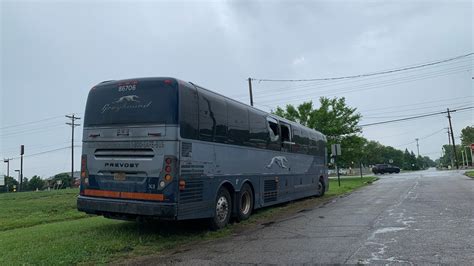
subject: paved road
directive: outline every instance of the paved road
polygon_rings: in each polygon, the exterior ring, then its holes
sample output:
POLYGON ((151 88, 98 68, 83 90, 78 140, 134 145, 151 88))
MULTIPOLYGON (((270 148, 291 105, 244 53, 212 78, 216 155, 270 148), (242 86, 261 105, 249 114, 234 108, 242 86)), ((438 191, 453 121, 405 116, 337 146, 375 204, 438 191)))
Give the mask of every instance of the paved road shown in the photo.
POLYGON ((454 171, 441 171, 430 170, 418 172, 383 176, 374 184, 330 203, 301 213, 260 229, 198 246, 170 256, 160 258, 160 262, 186 265, 236 263, 274 263, 278 264, 299 263, 362 263, 381 264, 400 263, 404 264, 437 263, 470 264, 474 263, 474 179, 470 179, 454 171))

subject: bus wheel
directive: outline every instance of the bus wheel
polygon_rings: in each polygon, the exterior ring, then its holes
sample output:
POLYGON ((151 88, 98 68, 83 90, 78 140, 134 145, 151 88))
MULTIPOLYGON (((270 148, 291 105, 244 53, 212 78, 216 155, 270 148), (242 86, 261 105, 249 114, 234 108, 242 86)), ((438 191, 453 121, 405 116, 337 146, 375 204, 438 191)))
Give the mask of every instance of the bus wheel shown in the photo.
POLYGON ((320 178, 318 182, 318 197, 320 197, 324 196, 325 192, 325 187, 323 182, 320 178))
POLYGON ((225 227, 229 221, 231 214, 231 197, 227 189, 223 187, 221 187, 218 192, 215 204, 215 211, 214 216, 211 220, 210 222, 211 228, 212 230, 216 230, 221 229, 225 227))
POLYGON ((240 221, 248 219, 253 209, 254 200, 252 191, 250 187, 246 182, 242 187, 237 200, 238 208, 237 207, 238 212, 237 217, 236 217, 238 221, 240 221))

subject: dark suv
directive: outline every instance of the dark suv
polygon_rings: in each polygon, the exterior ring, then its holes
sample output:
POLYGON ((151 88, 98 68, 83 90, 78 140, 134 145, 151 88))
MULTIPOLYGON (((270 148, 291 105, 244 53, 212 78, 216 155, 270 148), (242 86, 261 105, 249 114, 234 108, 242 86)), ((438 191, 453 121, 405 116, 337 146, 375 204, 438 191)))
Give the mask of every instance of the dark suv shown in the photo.
POLYGON ((393 173, 399 173, 401 168, 387 164, 377 164, 372 168, 372 172, 375 174, 393 173))

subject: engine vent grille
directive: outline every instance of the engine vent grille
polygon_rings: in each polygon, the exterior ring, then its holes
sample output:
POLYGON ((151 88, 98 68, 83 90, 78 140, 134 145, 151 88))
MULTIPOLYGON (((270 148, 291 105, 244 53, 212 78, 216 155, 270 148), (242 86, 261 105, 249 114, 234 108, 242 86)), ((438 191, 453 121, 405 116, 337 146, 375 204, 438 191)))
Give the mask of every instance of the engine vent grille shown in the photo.
POLYGON ((153 158, 155 154, 153 150, 154 149, 96 149, 94 154, 96 158, 153 158))
POLYGON ((186 180, 186 185, 184 190, 180 192, 180 204, 185 203, 189 203, 202 201, 203 199, 203 188, 204 184, 202 180, 186 180))
POLYGON ((264 203, 276 201, 278 196, 278 182, 277 184, 276 180, 265 180, 264 183, 264 203))

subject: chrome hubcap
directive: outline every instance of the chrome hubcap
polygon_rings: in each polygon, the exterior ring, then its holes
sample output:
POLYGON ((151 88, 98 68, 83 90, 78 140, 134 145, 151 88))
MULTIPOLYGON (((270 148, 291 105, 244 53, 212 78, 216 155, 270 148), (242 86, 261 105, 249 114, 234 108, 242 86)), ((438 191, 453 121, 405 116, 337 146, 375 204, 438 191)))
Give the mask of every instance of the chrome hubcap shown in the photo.
POLYGON ((318 189, 319 195, 321 195, 323 191, 323 184, 320 182, 318 182, 318 189))
POLYGON ((241 205, 240 210, 242 214, 247 214, 250 210, 251 200, 250 195, 248 191, 246 191, 242 194, 241 199, 241 205))
POLYGON ((221 222, 225 221, 226 218, 228 214, 229 206, 227 198, 223 196, 221 196, 217 201, 216 207, 216 211, 217 219, 221 222))

